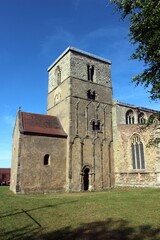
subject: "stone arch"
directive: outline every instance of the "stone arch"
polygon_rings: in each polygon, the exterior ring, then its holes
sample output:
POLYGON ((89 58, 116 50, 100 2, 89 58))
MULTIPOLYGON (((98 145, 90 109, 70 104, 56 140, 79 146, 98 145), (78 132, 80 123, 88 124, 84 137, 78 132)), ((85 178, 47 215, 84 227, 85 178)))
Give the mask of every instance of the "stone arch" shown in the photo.
POLYGON ((54 98, 54 105, 55 105, 59 102, 61 101, 61 93, 60 92, 56 94, 54 98))
POLYGON ((132 139, 136 136, 140 138, 141 140, 142 138, 142 137, 138 132, 134 132, 130 135, 130 139, 132 142, 132 139))
POLYGON ((93 146, 92 139, 88 137, 86 137, 82 139, 82 147, 83 145, 82 154, 82 165, 86 164, 88 165, 92 165, 93 159, 93 146))
POLYGON ((160 117, 156 114, 152 114, 149 116, 149 120, 148 118, 149 122, 150 122, 156 125, 159 124, 160 124, 160 117))
POLYGON ((138 124, 145 124, 146 120, 146 116, 144 112, 140 112, 139 114, 138 112, 138 124))
POLYGON ((126 124, 134 124, 135 122, 135 115, 133 110, 129 109, 126 113, 126 124))
POLYGON ((95 111, 96 106, 95 102, 91 101, 85 106, 86 112, 86 116, 88 120, 88 124, 89 123, 90 119, 94 118, 93 119, 95 118, 96 120, 96 116, 95 111))
POLYGON ((91 166, 89 165, 84 165, 82 168, 81 172, 82 180, 82 190, 87 191, 87 190, 91 190, 92 186, 91 171, 91 166))

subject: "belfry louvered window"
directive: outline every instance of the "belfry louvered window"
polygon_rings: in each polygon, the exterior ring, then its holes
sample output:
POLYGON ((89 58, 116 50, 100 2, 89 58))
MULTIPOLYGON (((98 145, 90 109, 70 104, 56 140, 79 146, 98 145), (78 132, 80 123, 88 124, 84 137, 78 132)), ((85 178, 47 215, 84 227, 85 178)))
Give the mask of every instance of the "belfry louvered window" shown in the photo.
POLYGON ((134 135, 132 138, 131 148, 132 152, 132 161, 133 169, 145 169, 145 165, 144 150, 143 144, 140 139, 139 135, 134 135))

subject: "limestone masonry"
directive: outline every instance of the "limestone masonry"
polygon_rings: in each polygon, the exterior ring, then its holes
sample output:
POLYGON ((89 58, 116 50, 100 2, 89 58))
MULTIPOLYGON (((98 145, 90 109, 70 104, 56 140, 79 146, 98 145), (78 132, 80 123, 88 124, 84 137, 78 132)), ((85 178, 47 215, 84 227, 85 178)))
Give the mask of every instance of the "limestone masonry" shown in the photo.
POLYGON ((156 123, 153 124, 152 129, 142 132, 140 127, 154 111, 118 102, 112 100, 112 86, 110 70, 111 66, 110 61, 85 52, 75 48, 69 47, 48 69, 49 78, 48 83, 48 92, 47 113, 46 115, 22 112, 19 108, 15 124, 13 136, 12 164, 11 173, 11 190, 16 193, 42 192, 59 191, 93 191, 104 190, 118 185, 125 186, 160 186, 160 148, 156 147, 147 148, 146 145, 152 134, 159 134, 158 129, 156 132, 156 123))

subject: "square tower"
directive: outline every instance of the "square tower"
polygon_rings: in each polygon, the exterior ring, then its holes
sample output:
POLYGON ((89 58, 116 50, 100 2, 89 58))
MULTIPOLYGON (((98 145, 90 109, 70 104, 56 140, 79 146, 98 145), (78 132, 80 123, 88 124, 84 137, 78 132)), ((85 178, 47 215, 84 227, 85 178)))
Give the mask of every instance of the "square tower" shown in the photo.
POLYGON ((69 47, 48 69, 49 74, 47 114, 57 116, 59 119, 67 135, 66 169, 61 169, 61 171, 66 171, 66 191, 96 190, 105 189, 112 186, 114 180, 112 176, 113 163, 112 154, 112 88, 110 70, 111 62, 107 60, 85 52, 75 48, 69 47))

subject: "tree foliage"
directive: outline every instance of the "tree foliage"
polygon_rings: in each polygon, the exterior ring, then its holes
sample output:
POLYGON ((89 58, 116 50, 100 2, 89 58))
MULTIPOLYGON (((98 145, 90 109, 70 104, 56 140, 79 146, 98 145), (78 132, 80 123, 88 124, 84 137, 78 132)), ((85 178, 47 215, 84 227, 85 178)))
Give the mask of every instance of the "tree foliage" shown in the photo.
POLYGON ((130 24, 130 35, 129 33, 131 43, 135 45, 135 52, 132 54, 131 59, 136 59, 144 62, 144 71, 136 75, 132 80, 136 85, 141 85, 149 89, 150 96, 151 100, 156 100, 160 99, 160 1, 158 0, 109 0, 116 5, 116 9, 120 11, 123 19, 129 16, 130 24))
POLYGON ((152 114, 151 114, 147 120, 147 121, 144 125, 139 128, 143 131, 144 131, 148 129, 149 127, 151 131, 151 135, 152 135, 149 140, 146 146, 149 147, 153 146, 155 147, 160 146, 160 112, 156 112, 156 111, 152 114))

